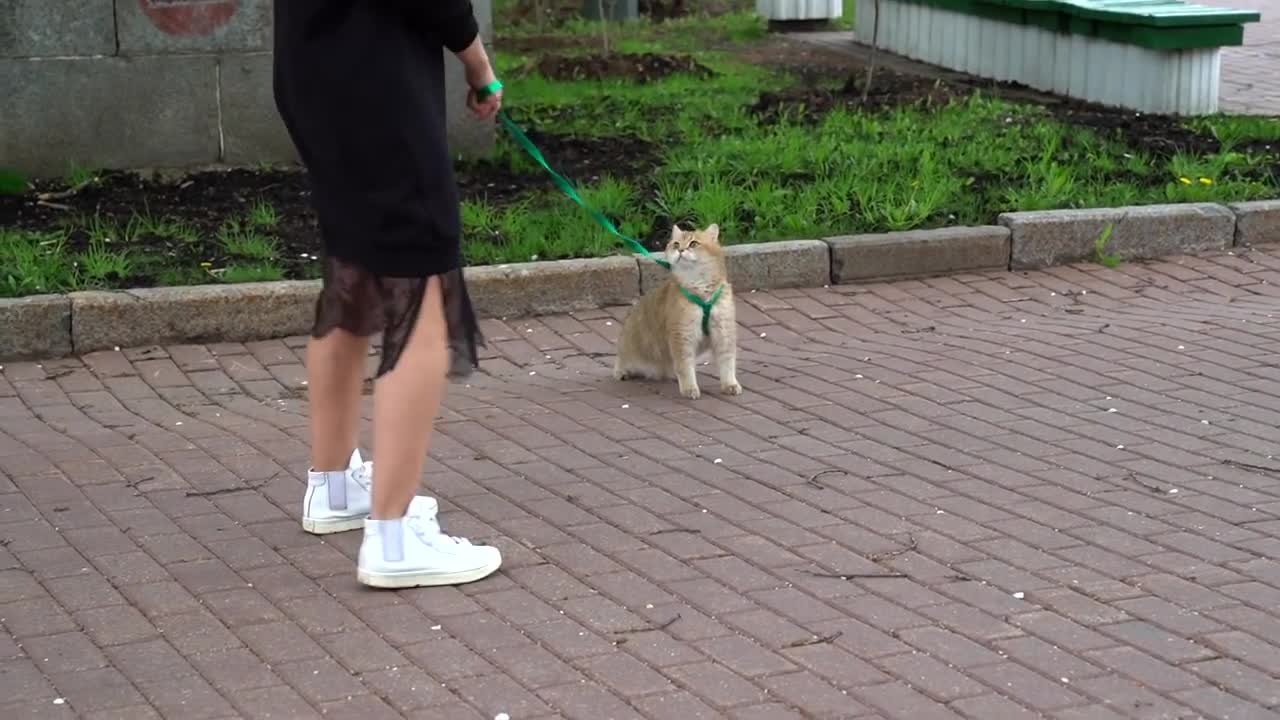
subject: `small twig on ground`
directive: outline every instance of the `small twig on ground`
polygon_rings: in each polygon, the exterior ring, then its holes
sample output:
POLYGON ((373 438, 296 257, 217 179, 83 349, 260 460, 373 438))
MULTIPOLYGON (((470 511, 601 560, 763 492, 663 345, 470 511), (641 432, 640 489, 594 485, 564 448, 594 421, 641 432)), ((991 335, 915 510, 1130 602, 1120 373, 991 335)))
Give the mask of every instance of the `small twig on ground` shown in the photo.
POLYGON ((247 484, 238 486, 202 491, 186 491, 185 497, 207 497, 233 493, 238 492, 255 490, 265 485, 267 481, 262 481, 255 484, 247 484))
POLYGON ((654 531, 648 534, 651 536, 676 533, 685 533, 700 534, 701 530, 690 528, 675 527, 673 528, 667 528, 654 531))
POLYGON ((1280 516, 1273 516, 1275 515, 1253 519, 1233 523, 1231 524, 1237 527, 1243 527, 1258 523, 1269 522, 1280 520, 1280 516))
POLYGON ((37 200, 36 205, 62 211, 68 211, 73 210, 71 206, 60 203, 57 203, 45 200, 37 200))
POLYGON ((821 644, 829 644, 843 635, 843 631, 837 631, 830 634, 792 642, 785 647, 790 648, 795 648, 804 647, 821 644))
POLYGON ((1153 493, 1163 495, 1167 494, 1163 489, 1158 486, 1147 483, 1141 480, 1135 472, 1131 471, 1126 474, 1126 478, 1153 493))
POLYGON ((900 548, 894 550, 876 554, 869 556, 872 561, 878 563, 912 551, 916 549, 918 544, 915 535, 908 533, 908 544, 900 548))
POLYGON ((1259 465, 1229 459, 1221 461, 1224 464, 1230 466, 1262 473, 1280 473, 1280 467, 1259 465))
POLYGON ((845 580, 879 578, 906 578, 907 575, 900 573, 831 573, 815 571, 807 569, 801 569, 805 573, 815 577, 845 580))
POLYGON ((825 486, 818 482, 818 478, 830 474, 834 474, 849 475, 846 471, 835 469, 824 469, 810 476, 806 483, 820 490, 827 488, 825 486))
POLYGON ((643 627, 633 628, 621 630, 611 633, 616 636, 623 635, 636 634, 648 632, 665 630, 681 619, 681 615, 677 612, 672 618, 659 624, 650 625, 643 627))
POLYGON ((69 199, 77 194, 84 189, 96 183, 96 178, 91 179, 64 190, 39 193, 37 196, 38 203, 44 203, 50 201, 69 199))

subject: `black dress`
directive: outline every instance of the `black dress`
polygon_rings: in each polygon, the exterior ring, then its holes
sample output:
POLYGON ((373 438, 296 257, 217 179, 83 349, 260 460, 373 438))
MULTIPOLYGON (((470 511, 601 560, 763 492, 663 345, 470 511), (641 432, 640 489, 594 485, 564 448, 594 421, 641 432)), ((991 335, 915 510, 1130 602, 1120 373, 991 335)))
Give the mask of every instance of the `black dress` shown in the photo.
POLYGON ((469 0, 275 0, 274 94, 277 108, 308 172, 324 247, 323 288, 317 305, 313 336, 321 337, 338 327, 360 336, 384 334, 379 376, 393 368, 417 319, 429 277, 441 278, 454 374, 464 374, 476 366, 479 333, 462 274, 460 206, 446 134, 444 50, 458 52, 471 44, 479 31, 469 0))

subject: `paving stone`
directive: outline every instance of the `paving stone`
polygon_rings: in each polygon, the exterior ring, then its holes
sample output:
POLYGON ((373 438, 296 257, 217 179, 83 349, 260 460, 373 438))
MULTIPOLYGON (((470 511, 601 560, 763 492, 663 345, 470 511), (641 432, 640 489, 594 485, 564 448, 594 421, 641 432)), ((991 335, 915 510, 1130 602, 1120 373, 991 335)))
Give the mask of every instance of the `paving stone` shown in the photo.
MULTIPOLYGON (((1280 351, 1273 287, 1280 285, 1280 250, 1258 245, 1245 255, 1220 254, 1130 267, 978 272, 939 280, 866 283, 854 295, 820 288, 759 291, 744 302, 741 365, 748 395, 694 404, 609 381, 607 356, 575 359, 575 376, 527 375, 527 350, 502 345, 482 373, 450 389, 428 479, 446 505, 446 525, 501 538, 512 564, 496 577, 464 587, 369 593, 354 581, 359 535, 315 539, 296 525, 303 478, 279 468, 305 465, 305 419, 271 404, 250 384, 297 360, 280 357, 300 342, 134 348, 51 362, 4 363, 0 381, 0 717, 48 717, 59 693, 85 718, 388 716, 482 720, 504 712, 518 718, 975 718, 1109 719, 1141 710, 1143 717, 1268 717, 1280 701, 1280 575, 1265 513, 1280 511, 1280 490, 1263 471, 1232 475, 1223 460, 1268 467, 1280 409, 1273 359, 1280 351), (267 463, 273 469, 258 492, 201 498, 188 491, 267 463), (155 430, 211 408, 225 414, 194 436, 155 430), (1116 468, 1177 479, 1181 493, 1153 495, 1116 468), (230 389, 199 382, 212 367, 230 378, 238 362, 230 389), (931 332, 902 333, 899 314, 931 332), (836 459, 842 471, 807 480, 836 459)), ((537 349, 593 348, 613 310, 540 317, 537 349)))

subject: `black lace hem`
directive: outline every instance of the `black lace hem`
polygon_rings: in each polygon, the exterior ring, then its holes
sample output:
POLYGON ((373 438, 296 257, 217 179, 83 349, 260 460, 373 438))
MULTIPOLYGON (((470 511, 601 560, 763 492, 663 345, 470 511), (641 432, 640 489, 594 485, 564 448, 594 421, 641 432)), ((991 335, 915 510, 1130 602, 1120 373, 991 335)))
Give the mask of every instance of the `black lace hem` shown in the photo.
MULTIPOLYGON (((360 267, 333 257, 326 257, 323 263, 323 287, 316 304, 312 336, 320 339, 337 327, 362 338, 382 333, 381 358, 375 377, 380 377, 394 368, 419 317, 429 278, 403 278, 374 274, 360 267)), ((478 366, 478 348, 483 342, 461 269, 456 269, 439 275, 450 355, 449 377, 466 377, 478 366)))

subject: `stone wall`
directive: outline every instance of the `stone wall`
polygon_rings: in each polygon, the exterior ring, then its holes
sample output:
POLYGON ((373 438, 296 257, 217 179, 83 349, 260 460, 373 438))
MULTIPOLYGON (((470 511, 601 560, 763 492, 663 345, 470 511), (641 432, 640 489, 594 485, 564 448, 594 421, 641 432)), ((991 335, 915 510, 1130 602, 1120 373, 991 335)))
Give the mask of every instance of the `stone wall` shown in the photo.
MULTIPOLYGON (((181 168, 222 163, 234 165, 293 162, 297 158, 275 110, 271 86, 272 0, 0 0, 0 167, 18 168, 37 177, 62 175, 72 163, 89 168, 181 168)), ((451 139, 458 154, 479 154, 491 147, 494 127, 465 118, 461 65, 448 57, 451 139)), ((473 0, 486 40, 492 37, 491 0, 473 0)))

